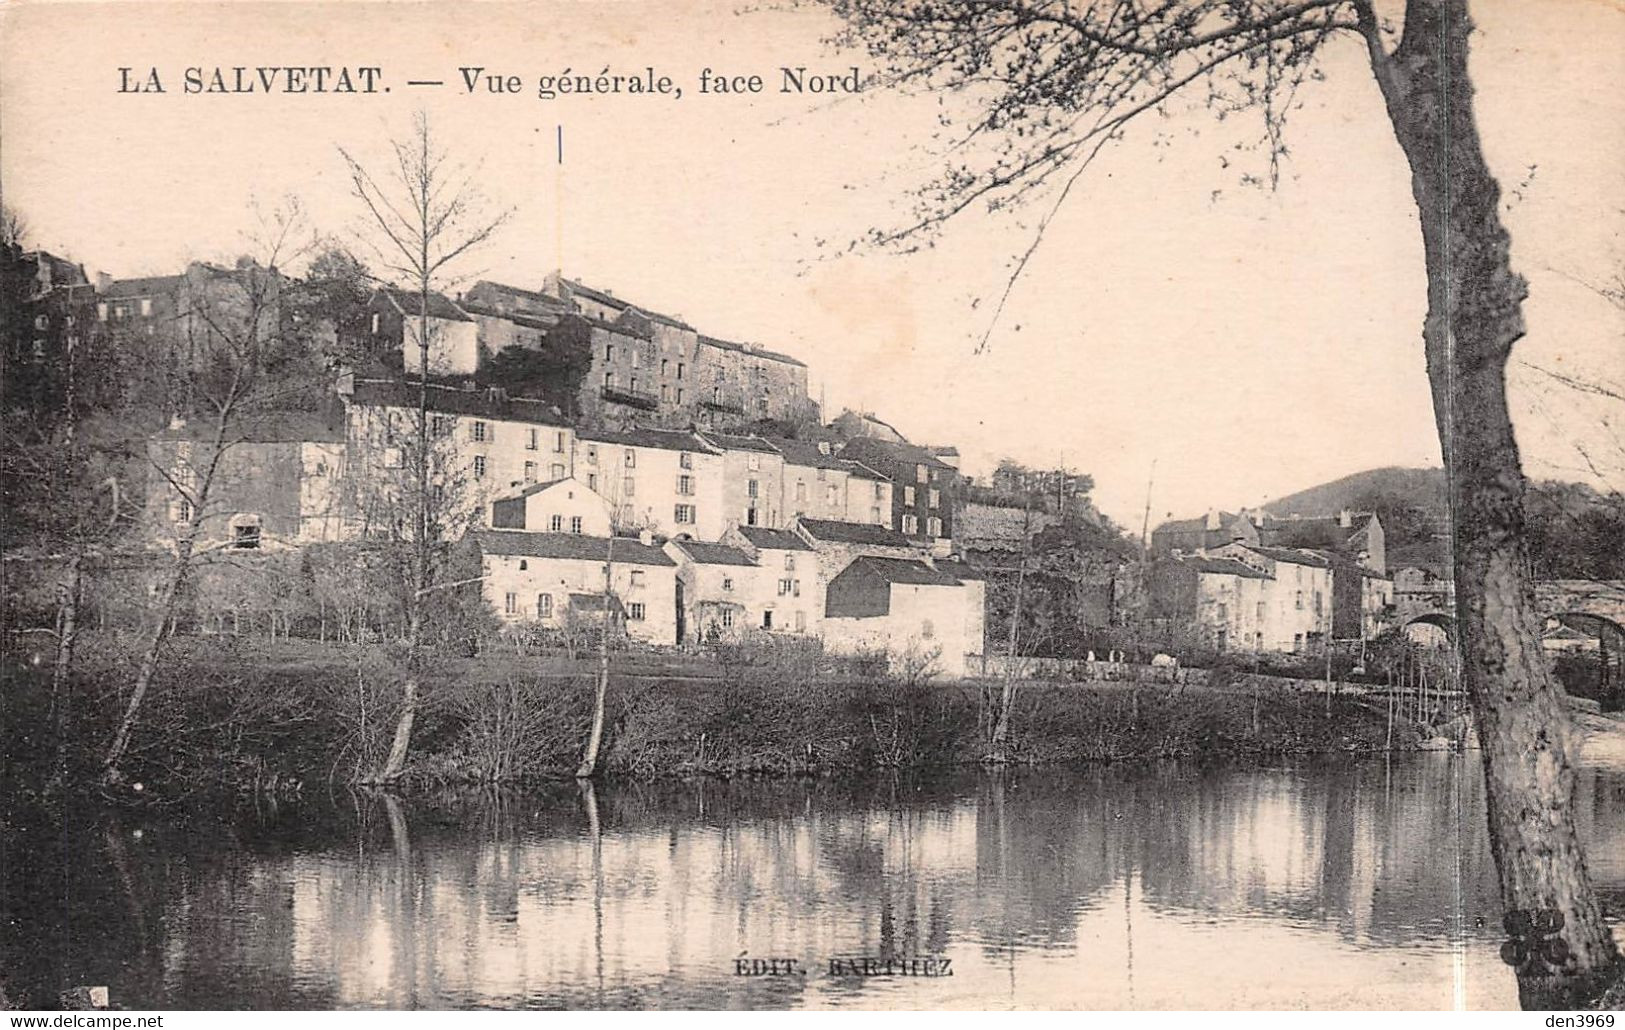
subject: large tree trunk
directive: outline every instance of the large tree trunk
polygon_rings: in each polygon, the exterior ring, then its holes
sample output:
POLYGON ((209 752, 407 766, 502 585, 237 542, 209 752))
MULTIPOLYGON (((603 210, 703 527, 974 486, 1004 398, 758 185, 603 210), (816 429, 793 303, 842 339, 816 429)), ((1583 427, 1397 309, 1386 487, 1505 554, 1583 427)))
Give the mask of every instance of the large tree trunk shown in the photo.
POLYGON ((1458 641, 1464 683, 1472 704, 1482 748, 1491 849, 1498 871, 1510 942, 1502 954, 1516 967, 1521 1001, 1526 1008, 1576 1008, 1595 998, 1619 970, 1620 957, 1589 881, 1575 823, 1571 732, 1564 698, 1546 667, 1525 542, 1524 480, 1507 404, 1505 366, 1512 347, 1526 332, 1521 309, 1527 285, 1510 267, 1508 234, 1499 219, 1499 188, 1484 159, 1476 126, 1467 63, 1470 27, 1466 0, 1410 0, 1401 44, 1390 57, 1373 48, 1373 62, 1398 139, 1410 163, 1424 242, 1429 289, 1424 341, 1437 423, 1446 464, 1453 529, 1458 641))
POLYGON ((410 616, 406 679, 403 686, 403 698, 390 750, 383 767, 376 778, 380 783, 397 780, 402 774, 408 753, 417 710, 420 690, 421 648, 421 600, 415 602, 410 616))

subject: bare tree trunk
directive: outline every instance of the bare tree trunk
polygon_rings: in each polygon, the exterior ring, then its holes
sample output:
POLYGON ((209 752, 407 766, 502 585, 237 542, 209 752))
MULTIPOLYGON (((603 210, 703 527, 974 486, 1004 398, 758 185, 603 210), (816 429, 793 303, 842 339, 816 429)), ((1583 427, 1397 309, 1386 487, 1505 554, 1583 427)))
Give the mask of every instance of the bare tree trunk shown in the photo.
POLYGON ((1362 11, 1374 67, 1398 139, 1411 167, 1425 250, 1429 300, 1423 340, 1446 467, 1453 528, 1458 648, 1482 746, 1490 840, 1512 939, 1503 954, 1515 967, 1524 1008, 1564 1009, 1582 1007, 1618 975, 1621 959, 1590 883, 1575 823, 1571 732, 1565 704, 1546 667, 1527 554, 1523 475, 1507 405, 1504 364, 1525 330, 1521 307, 1528 288, 1510 266, 1510 238, 1499 220, 1499 187, 1484 158, 1474 116, 1467 61, 1470 26, 1466 0, 1410 0, 1401 45, 1390 55, 1382 55, 1369 8, 1362 11))
POLYGON ((406 679, 403 685, 403 700, 390 750, 383 768, 377 777, 380 782, 394 781, 401 776, 409 750, 419 699, 421 656, 419 640, 421 635, 420 614, 421 600, 415 604, 410 617, 406 679))
POLYGON ((118 767, 127 751, 131 732, 151 683, 164 644, 173 630, 176 604, 190 563, 192 547, 191 538, 196 531, 195 523, 185 538, 178 542, 178 550, 159 610, 138 670, 131 696, 114 738, 103 761, 102 782, 115 785, 123 778, 118 767))
POLYGON ((52 685, 53 730, 55 737, 55 763, 51 780, 52 787, 59 787, 66 781, 68 721, 71 701, 69 679, 72 667, 78 624, 78 610, 82 592, 82 555, 76 554, 70 561, 67 580, 63 587, 58 633, 58 650, 53 670, 52 685))
POLYGON ((1008 655, 1001 686, 998 715, 992 731, 990 760, 996 764, 1004 764, 1008 759, 1007 744, 1010 716, 1016 691, 1015 666, 1017 655, 1019 624, 1022 613, 1026 570, 1030 545, 1031 497, 1025 505, 1022 529, 1023 539, 1008 641, 1008 655))
POLYGON ((589 736, 582 760, 575 773, 577 779, 590 779, 595 773, 602 736, 608 682, 610 669, 609 644, 610 603, 613 597, 612 589, 613 549, 614 539, 613 529, 606 550, 605 581, 598 667, 595 688, 594 705, 589 736))

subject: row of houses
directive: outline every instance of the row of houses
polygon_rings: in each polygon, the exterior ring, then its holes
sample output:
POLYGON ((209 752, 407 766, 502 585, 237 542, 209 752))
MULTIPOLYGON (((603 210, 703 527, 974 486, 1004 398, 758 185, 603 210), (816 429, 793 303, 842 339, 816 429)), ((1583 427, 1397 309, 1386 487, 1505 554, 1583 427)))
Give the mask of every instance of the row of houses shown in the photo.
POLYGON ((1383 526, 1375 513, 1345 511, 1326 517, 1280 517, 1261 512, 1211 512, 1203 518, 1169 521, 1157 527, 1150 539, 1149 607, 1153 618, 1192 629, 1206 642, 1220 650, 1303 653, 1322 650, 1334 641, 1371 640, 1386 628, 1394 615, 1394 580, 1387 575, 1383 526))
POLYGON ((646 530, 635 536, 617 535, 611 505, 577 478, 567 477, 495 501, 490 527, 469 533, 467 545, 478 566, 476 576, 498 616, 508 623, 556 630, 611 617, 635 640, 668 646, 735 639, 751 631, 818 636, 833 653, 883 652, 899 658, 931 654, 944 672, 962 675, 982 649, 985 590, 981 575, 961 562, 934 555, 902 535, 880 525, 798 517, 783 528, 731 524, 716 542, 676 536, 662 541, 646 530))

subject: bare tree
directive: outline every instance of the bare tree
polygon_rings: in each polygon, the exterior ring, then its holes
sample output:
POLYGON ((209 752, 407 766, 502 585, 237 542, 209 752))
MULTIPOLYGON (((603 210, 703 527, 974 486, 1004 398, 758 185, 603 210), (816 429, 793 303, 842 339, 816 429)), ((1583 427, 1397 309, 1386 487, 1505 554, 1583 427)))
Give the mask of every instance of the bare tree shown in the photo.
POLYGON ((903 226, 875 233, 876 242, 916 246, 960 212, 980 204, 995 210, 1042 198, 1047 207, 995 310, 995 319, 1056 211, 1095 156, 1143 116, 1165 114, 1176 101, 1204 104, 1218 117, 1256 110, 1271 181, 1284 154, 1283 130, 1298 87, 1315 75, 1325 47, 1345 38, 1361 48, 1384 101, 1388 121, 1410 170, 1423 243, 1428 306, 1421 336, 1449 483, 1463 674, 1482 738, 1489 825, 1522 1001, 1529 1008, 1570 1008, 1598 995, 1622 964, 1589 880, 1572 810, 1575 785, 1567 711, 1545 665, 1525 551, 1525 482, 1508 412, 1504 366, 1523 333, 1526 283, 1510 266, 1510 238, 1499 217, 1499 184, 1486 163, 1477 129, 1468 60, 1471 26, 1468 0, 1406 0, 1398 25, 1379 17, 1374 0, 998 0, 828 0, 846 27, 836 42, 865 46, 892 81, 962 93, 967 121, 948 121, 949 170, 920 190, 918 206, 903 226))
POLYGON ((0 246, 23 248, 28 245, 30 233, 30 227, 26 218, 22 213, 8 204, 0 205, 0 246))
POLYGON ((415 447, 408 450, 414 475, 413 586, 408 598, 407 665, 402 704, 391 748, 377 780, 397 780, 403 771, 419 702, 425 597, 435 589, 437 574, 431 513, 432 484, 428 389, 435 325, 430 313, 432 296, 447 283, 452 264, 488 240, 509 220, 511 209, 493 214, 475 185, 479 168, 457 164, 433 133, 427 113, 417 113, 409 137, 392 142, 393 164, 377 177, 345 147, 338 148, 351 177, 352 193, 365 212, 362 239, 377 257, 378 266, 409 286, 417 296, 418 404, 415 447))
POLYGON ((261 419, 272 415, 312 385, 281 374, 293 342, 285 336, 281 312, 282 276, 278 268, 299 251, 307 223, 297 203, 292 201, 264 216, 253 240, 259 258, 239 261, 233 268, 194 264, 182 296, 188 354, 167 368, 175 408, 171 439, 149 444, 150 473, 167 488, 157 492, 174 500, 173 510, 149 512, 157 525, 173 528, 172 555, 165 568, 129 701, 103 760, 103 781, 111 785, 123 780, 120 765, 174 623, 182 594, 195 561, 225 545, 206 540, 205 523, 216 515, 216 496, 228 476, 228 456, 261 419))

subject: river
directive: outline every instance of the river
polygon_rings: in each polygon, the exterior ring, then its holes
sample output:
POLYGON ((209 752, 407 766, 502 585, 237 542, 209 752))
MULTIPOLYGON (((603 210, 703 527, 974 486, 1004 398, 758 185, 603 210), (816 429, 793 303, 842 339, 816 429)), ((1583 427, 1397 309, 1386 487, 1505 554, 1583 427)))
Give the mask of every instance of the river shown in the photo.
MULTIPOLYGON (((106 984, 120 1008, 540 1007, 821 1008, 835 1007, 1382 1008, 1516 1007, 1515 983, 1497 953, 1502 936, 1476 755, 1418 754, 1378 759, 1320 758, 1253 765, 1180 763, 838 782, 718 781, 458 795, 408 801, 342 792, 318 800, 185 815, 86 813, 66 830, 15 828, 7 836, 5 973, 12 993, 37 1002, 63 986, 106 984)), ((1595 880, 1613 914, 1625 913, 1625 772, 1583 771, 1578 810, 1595 880)))

